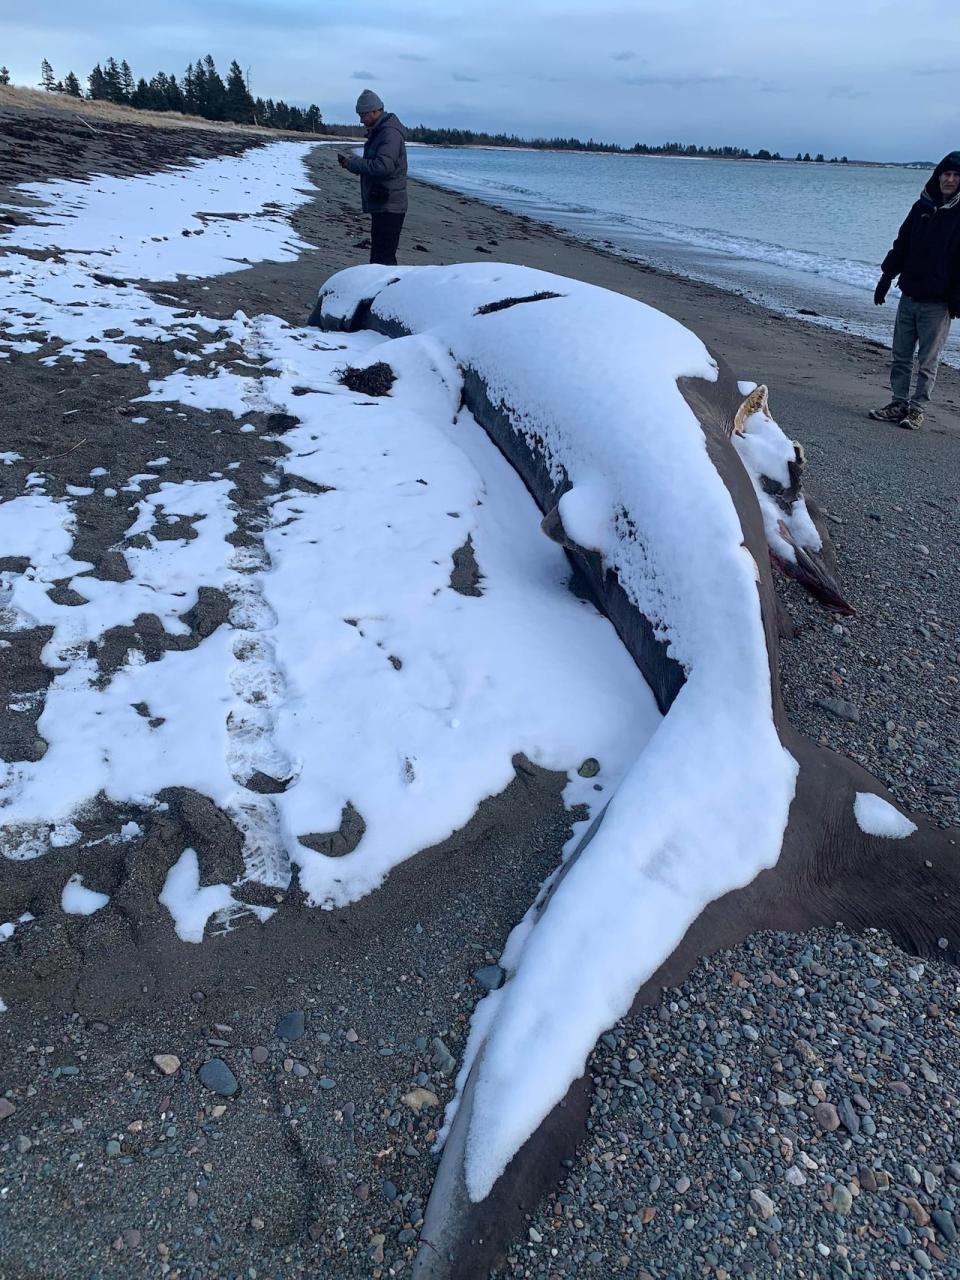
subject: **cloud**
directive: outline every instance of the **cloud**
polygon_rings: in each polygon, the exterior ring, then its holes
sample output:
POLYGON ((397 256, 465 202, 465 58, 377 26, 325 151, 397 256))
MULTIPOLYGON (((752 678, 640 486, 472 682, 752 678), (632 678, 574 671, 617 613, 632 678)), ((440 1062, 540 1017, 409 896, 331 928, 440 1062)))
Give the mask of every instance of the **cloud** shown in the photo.
POLYGON ((462 83, 480 83, 479 78, 470 76, 463 73, 454 72, 452 75, 453 80, 462 83))
POLYGON ((417 62, 421 63, 429 61, 429 58, 424 55, 412 53, 399 53, 395 56, 400 60, 410 62, 417 62))
POLYGON ((631 61, 638 56, 633 50, 623 50, 610 55, 613 60, 623 62, 631 61))
POLYGON ((351 73, 351 79, 366 81, 376 80, 377 78, 374 74, 368 71, 361 70, 351 73))
POLYGON ((621 83, 637 87, 646 87, 651 86, 677 88, 685 88, 699 85, 720 84, 734 79, 733 75, 717 73, 695 73, 655 74, 652 73, 618 77, 621 83))

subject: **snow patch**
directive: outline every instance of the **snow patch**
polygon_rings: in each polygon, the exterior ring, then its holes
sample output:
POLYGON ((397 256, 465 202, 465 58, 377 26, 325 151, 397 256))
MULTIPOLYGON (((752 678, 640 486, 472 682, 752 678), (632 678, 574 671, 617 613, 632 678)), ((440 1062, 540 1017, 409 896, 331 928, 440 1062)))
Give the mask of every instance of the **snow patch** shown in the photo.
POLYGON ((917 831, 917 826, 893 805, 874 793, 858 792, 854 802, 854 813, 858 825, 865 834, 877 837, 891 839, 905 839, 917 831))

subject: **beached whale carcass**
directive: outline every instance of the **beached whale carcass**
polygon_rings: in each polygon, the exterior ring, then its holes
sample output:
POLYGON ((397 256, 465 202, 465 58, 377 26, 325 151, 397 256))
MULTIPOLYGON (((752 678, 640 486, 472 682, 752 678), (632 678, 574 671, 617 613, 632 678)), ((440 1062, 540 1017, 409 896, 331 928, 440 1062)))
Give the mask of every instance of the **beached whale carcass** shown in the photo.
POLYGON ((769 417, 763 392, 744 385, 691 331, 641 303, 571 280, 499 263, 443 268, 354 268, 326 282, 311 320, 327 328, 373 328, 394 339, 438 344, 453 355, 463 375, 463 404, 518 470, 543 512, 546 531, 561 542, 637 662, 666 714, 660 727, 582 842, 511 938, 501 961, 510 977, 478 1006, 459 1084, 460 1095, 427 1214, 414 1274, 423 1277, 480 1277, 567 1153, 584 1106, 577 1082, 597 1035, 665 983, 677 981, 701 953, 737 942, 756 928, 800 928, 843 920, 853 927, 878 926, 919 950, 944 940, 953 955, 960 936, 948 896, 957 886, 956 832, 940 832, 900 812, 879 783, 857 766, 797 735, 783 713, 778 673, 779 618, 770 555, 833 607, 847 608, 832 577, 830 547, 799 492, 802 455, 769 417), (887 871, 895 847, 897 878, 887 871))

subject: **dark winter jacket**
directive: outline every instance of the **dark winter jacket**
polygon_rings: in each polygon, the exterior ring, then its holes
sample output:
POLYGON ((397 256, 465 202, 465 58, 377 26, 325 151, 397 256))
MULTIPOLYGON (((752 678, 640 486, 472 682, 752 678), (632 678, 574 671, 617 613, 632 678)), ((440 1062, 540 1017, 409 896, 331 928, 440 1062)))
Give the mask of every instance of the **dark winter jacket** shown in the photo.
POLYGON ((945 203, 939 189, 939 175, 946 168, 960 170, 960 152, 952 152, 939 163, 903 223, 892 247, 882 263, 882 274, 891 279, 899 276, 900 291, 913 300, 946 303, 953 312, 960 312, 960 191, 945 203))
POLYGON ((352 155, 347 158, 346 168, 351 172, 360 175, 362 211, 366 213, 386 212, 403 214, 407 209, 407 163, 404 128, 394 113, 385 113, 369 131, 365 144, 362 158, 352 155))

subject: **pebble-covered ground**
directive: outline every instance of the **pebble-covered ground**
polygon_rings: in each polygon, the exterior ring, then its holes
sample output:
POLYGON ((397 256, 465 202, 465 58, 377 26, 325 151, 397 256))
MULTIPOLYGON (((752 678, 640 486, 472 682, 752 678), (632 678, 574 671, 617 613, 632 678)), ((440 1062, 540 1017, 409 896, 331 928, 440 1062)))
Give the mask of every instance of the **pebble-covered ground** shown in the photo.
POLYGON ((907 957, 878 932, 852 938, 838 929, 804 936, 765 934, 699 964, 683 985, 603 1037, 589 1062, 595 1087, 587 1146, 497 1277, 623 1277, 663 1280, 702 1276, 725 1280, 772 1276, 876 1280, 960 1275, 960 1213, 960 982, 953 966, 907 957))

